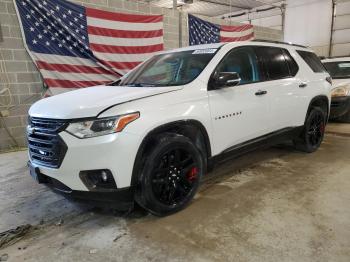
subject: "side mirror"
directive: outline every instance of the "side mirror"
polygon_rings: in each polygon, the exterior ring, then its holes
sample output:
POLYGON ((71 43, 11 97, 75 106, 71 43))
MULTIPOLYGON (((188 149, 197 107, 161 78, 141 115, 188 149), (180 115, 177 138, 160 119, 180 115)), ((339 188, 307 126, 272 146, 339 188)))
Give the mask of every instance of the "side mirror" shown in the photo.
POLYGON ((241 79, 238 73, 234 72, 220 72, 216 74, 210 82, 211 89, 217 89, 234 86, 238 85, 240 83, 241 79))

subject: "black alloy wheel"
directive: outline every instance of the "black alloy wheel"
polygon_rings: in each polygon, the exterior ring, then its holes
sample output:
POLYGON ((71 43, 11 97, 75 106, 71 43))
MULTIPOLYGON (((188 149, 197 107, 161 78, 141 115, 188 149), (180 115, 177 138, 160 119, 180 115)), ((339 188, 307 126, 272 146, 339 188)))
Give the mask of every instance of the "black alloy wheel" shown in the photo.
POLYGON ((326 115, 325 111, 318 107, 313 107, 310 111, 306 119, 303 130, 299 137, 294 140, 294 143, 297 149, 304 152, 311 153, 317 150, 320 146, 323 140, 325 131, 326 119, 326 115))
POLYGON ((183 148, 173 148, 162 154, 157 161, 157 165, 152 172, 152 190, 155 197, 162 203, 169 206, 181 204, 183 202, 190 196, 192 191, 195 187, 196 182, 199 178, 199 163, 196 163, 195 159, 187 149, 183 148))
POLYGON ((322 112, 317 111, 314 115, 313 113, 313 119, 312 117, 311 122, 307 132, 307 137, 308 141, 313 147, 318 146, 321 144, 324 135, 325 127, 324 114, 320 113, 322 112))
POLYGON ((139 185, 136 190, 135 199, 139 205, 143 207, 155 215, 160 216, 168 215, 176 212, 188 205, 194 196, 199 186, 200 181, 205 169, 205 163, 203 155, 190 139, 182 135, 170 133, 159 135, 153 148, 145 155, 143 167, 140 174, 139 185))

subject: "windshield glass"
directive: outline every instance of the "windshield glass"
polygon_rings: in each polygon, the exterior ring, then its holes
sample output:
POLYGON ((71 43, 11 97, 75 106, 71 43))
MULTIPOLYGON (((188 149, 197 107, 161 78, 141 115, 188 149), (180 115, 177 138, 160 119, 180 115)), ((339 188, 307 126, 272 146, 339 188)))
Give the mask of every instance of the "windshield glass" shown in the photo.
POLYGON ((170 53, 168 53, 157 55, 151 58, 142 65, 131 72, 117 84, 121 86, 123 85, 140 87, 147 86, 173 86, 186 84, 194 80, 203 70, 215 54, 218 49, 201 49, 199 50, 194 50, 170 53))
POLYGON ((335 79, 350 78, 350 61, 344 61, 340 62, 328 62, 324 63, 325 66, 328 72, 330 73, 331 77, 335 79))

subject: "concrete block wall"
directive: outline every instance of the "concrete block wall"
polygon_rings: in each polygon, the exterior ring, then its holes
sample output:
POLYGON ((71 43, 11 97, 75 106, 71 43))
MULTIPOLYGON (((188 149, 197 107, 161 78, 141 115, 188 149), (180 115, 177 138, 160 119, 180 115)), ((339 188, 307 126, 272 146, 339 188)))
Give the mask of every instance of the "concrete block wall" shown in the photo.
POLYGON ((25 146, 24 131, 24 127, 26 126, 27 112, 31 104, 36 100, 40 99, 42 90, 42 82, 41 77, 26 51, 24 49, 19 25, 14 6, 12 0, 1 0, 0 5, 0 21, 2 36, 0 39, 0 91, 7 87, 10 91, 11 97, 8 91, 0 95, 0 111, 9 110, 9 116, 0 118, 0 151, 7 150, 17 146, 21 147, 25 146), (15 140, 15 141, 9 136, 4 127, 5 125, 10 132, 15 140))
MULTIPOLYGON (((25 127, 27 123, 27 113, 31 104, 41 98, 43 91, 42 80, 40 75, 24 48, 19 25, 15 10, 14 5, 12 0, 1 0, 0 5, 0 21, 1 31, 3 36, 0 40, 0 91, 4 88, 9 88, 11 95, 7 92, 0 96, 0 111, 9 110, 9 116, 5 117, 0 117, 0 151, 5 151, 26 146, 25 137, 25 127), (10 132, 11 136, 7 133, 10 132)), ((164 39, 165 49, 171 49, 179 47, 179 21, 181 18, 182 34, 182 46, 188 46, 187 14, 170 9, 161 8, 144 3, 135 1, 121 0, 74 0, 76 3, 104 10, 127 13, 152 14, 164 14, 164 39)), ((282 40, 282 31, 259 27, 254 27, 256 38, 272 40, 282 40)), ((217 24, 230 24, 230 22, 224 20, 205 17, 200 17, 217 24)))

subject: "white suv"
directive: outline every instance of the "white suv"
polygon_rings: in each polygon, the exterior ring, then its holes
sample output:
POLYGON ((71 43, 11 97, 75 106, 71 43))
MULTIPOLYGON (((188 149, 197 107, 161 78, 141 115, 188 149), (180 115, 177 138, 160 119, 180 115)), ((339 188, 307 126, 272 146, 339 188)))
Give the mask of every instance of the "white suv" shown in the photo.
POLYGON ((332 97, 331 104, 330 119, 337 120, 350 123, 350 57, 340 57, 336 58, 330 58, 322 60, 323 64, 329 72, 333 80, 333 87, 331 95, 332 97))
POLYGON ((143 63, 120 80, 109 85, 83 89, 40 100, 31 107, 29 112, 28 139, 31 175, 40 183, 45 183, 58 191, 78 199, 90 200, 96 203, 105 203, 116 208, 126 208, 133 205, 134 201, 155 215, 167 215, 184 208, 195 195, 201 179, 208 167, 223 157, 232 156, 252 150, 261 145, 267 145, 287 139, 293 140, 297 148, 307 152, 314 152, 321 144, 329 112, 331 80, 317 56, 305 47, 285 44, 259 41, 195 46, 168 51, 157 55, 143 63))

